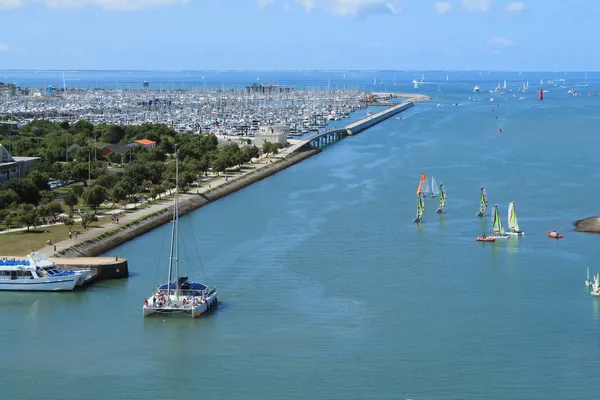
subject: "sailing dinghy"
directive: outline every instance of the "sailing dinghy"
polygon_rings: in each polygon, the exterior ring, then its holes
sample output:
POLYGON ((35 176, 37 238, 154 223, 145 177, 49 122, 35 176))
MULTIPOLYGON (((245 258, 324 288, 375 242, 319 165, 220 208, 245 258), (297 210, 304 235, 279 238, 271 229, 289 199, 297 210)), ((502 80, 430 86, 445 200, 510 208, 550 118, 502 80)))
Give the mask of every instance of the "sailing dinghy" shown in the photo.
POLYGON ((509 202, 508 219, 508 226, 510 230, 506 232, 507 234, 512 235, 523 236, 524 232, 519 229, 519 226, 516 214, 515 208, 514 201, 509 202))
POLYGON ((477 215, 479 217, 483 217, 487 211, 488 205, 487 193, 484 187, 482 185, 481 189, 480 204, 480 209, 477 215))
POLYGON ((435 179, 432 175, 431 182, 431 195, 430 195, 432 198, 435 197, 439 194, 439 190, 435 179))
POLYGON ((424 207, 424 203, 423 201, 424 195, 419 194, 418 196, 417 207, 417 213, 416 218, 412 222, 419 223, 423 221, 424 207))
POLYGON ((446 200, 446 193, 442 183, 441 185, 440 183, 439 187, 440 203, 439 207, 436 211, 436 213, 443 213, 445 212, 446 200))
POLYGON ((508 236, 505 231, 500 218, 497 205, 494 205, 494 212, 492 228, 492 237, 496 239, 506 239, 508 236))
POLYGON ((587 287, 592 286, 593 282, 590 278, 590 271, 588 266, 586 269, 586 278, 585 283, 587 287))

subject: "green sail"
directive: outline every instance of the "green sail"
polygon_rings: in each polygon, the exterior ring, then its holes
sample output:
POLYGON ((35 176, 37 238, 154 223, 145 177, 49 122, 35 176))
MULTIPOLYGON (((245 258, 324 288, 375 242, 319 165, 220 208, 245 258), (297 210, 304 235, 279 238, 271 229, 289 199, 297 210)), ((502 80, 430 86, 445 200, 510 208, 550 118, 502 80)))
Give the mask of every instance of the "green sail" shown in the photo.
POLYGON ((439 191, 440 199, 440 204, 439 208, 442 210, 445 209, 446 201, 446 196, 445 191, 443 187, 440 187, 440 193, 439 191))
POLYGON ((500 219, 497 206, 495 206, 494 209, 494 216, 492 230, 493 234, 498 235, 502 235, 504 234, 504 230, 500 219))
POLYGON ((418 195, 417 210, 417 218, 422 218, 424 212, 424 208, 421 195, 418 195))
POLYGON ((487 205, 488 207, 487 200, 485 193, 485 190, 483 190, 481 191, 480 208, 480 212, 483 213, 487 210, 487 205))

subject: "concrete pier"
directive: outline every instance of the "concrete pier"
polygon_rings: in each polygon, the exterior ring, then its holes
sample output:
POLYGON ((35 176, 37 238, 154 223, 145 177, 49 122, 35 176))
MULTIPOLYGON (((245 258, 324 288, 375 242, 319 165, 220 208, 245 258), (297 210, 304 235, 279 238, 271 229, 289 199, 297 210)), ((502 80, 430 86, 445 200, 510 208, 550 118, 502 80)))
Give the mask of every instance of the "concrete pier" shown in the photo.
POLYGON ((49 260, 58 266, 73 270, 91 269, 92 273, 88 277, 85 283, 88 284, 98 280, 117 279, 127 278, 129 276, 127 259, 120 257, 88 257, 66 258, 49 258, 49 260))
POLYGON ((403 102, 395 106, 377 113, 365 118, 355 122, 345 127, 347 131, 348 135, 354 135, 363 131, 405 110, 414 106, 414 104, 411 100, 407 102, 403 102))

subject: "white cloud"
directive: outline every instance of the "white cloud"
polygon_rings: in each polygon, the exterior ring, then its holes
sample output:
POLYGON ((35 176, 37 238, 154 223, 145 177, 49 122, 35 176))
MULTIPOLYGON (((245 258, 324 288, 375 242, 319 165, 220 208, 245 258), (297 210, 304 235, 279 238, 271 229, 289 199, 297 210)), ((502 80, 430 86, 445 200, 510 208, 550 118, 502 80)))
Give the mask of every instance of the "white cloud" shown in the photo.
MULTIPOLYGON (((321 10, 332 13, 337 15, 353 17, 370 13, 376 13, 397 14, 401 11, 400 0, 294 0, 294 2, 303 8, 307 12, 311 12, 314 10, 321 10)), ((275 0, 257 0, 259 4, 270 3, 275 0)), ((289 7, 284 2, 284 9, 287 11, 289 7)))
POLYGON ((474 12, 488 12, 491 7, 491 0, 461 0, 461 3, 464 8, 469 11, 474 12))
POLYGON ((523 2, 519 1, 509 3, 506 7, 506 11, 513 12, 519 12, 524 10, 525 9, 525 5, 523 2))
POLYGON ((106 10, 117 11, 133 11, 145 8, 182 4, 189 2, 191 0, 0 0, 0 11, 17 8, 26 3, 40 3, 51 8, 69 8, 89 6, 95 6, 106 10))
POLYGON ((2 11, 14 9, 19 7, 23 5, 21 0, 0 0, 0 11, 2 11))
POLYGON ((4 52, 9 50, 9 46, 3 43, 0 43, 0 52, 4 52))
POLYGON ((444 1, 440 1, 442 2, 436 2, 434 5, 435 10, 437 14, 444 14, 449 12, 452 8, 452 4, 450 2, 444 1))
POLYGON ((288 3, 283 3, 283 5, 282 6, 284 11, 289 12, 290 10, 290 4, 288 3))
POLYGON ((488 44, 492 46, 503 47, 511 47, 515 45, 516 44, 512 41, 508 39, 503 37, 497 36, 498 37, 493 37, 488 40, 488 44))

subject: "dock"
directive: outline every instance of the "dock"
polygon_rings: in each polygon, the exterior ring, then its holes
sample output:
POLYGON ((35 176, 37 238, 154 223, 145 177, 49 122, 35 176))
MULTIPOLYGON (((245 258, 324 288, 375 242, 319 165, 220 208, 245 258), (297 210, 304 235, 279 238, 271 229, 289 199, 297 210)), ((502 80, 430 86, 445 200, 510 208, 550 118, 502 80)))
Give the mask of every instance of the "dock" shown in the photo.
MULTIPOLYGON (((86 278, 85 285, 101 280, 118 279, 128 278, 129 274, 128 269, 128 263, 127 259, 120 257, 48 257, 48 260, 60 267, 70 270, 92 270, 91 274, 86 278)), ((27 259, 22 256, 0 256, 2 258, 21 260, 27 259)))

